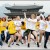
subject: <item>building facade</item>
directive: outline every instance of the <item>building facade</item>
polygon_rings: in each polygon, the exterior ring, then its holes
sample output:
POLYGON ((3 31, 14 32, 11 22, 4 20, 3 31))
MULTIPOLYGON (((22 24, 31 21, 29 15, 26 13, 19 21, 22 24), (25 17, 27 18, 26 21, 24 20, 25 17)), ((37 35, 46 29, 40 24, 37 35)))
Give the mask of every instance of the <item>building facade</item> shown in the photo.
POLYGON ((7 10, 10 10, 10 13, 3 13, 9 17, 7 18, 11 18, 17 16, 21 16, 19 17, 24 18, 24 12, 26 12, 26 15, 28 19, 32 13, 33 14, 34 14, 38 16, 38 15, 43 14, 45 13, 43 12, 39 12, 39 10, 43 8, 43 6, 32 5, 28 6, 17 6, 5 7, 7 10))

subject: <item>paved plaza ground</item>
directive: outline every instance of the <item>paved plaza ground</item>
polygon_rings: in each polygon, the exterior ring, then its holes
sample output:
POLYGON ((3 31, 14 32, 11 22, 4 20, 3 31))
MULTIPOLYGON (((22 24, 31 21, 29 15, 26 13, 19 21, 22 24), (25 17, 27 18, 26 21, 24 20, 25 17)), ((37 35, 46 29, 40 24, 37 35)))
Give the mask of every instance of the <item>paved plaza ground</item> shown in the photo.
MULTIPOLYGON (((0 45, 0 49, 40 49, 44 49, 43 45, 44 47, 44 36, 42 39, 41 46, 40 47, 36 47, 38 46, 34 43, 35 42, 31 40, 30 47, 30 48, 27 47, 27 44, 21 44, 20 42, 20 46, 17 46, 15 42, 14 45, 11 45, 11 47, 7 47, 9 46, 5 43, 4 42, 2 48, 0 45)), ((49 50, 50 48, 50 41, 48 41, 47 46, 49 50)))

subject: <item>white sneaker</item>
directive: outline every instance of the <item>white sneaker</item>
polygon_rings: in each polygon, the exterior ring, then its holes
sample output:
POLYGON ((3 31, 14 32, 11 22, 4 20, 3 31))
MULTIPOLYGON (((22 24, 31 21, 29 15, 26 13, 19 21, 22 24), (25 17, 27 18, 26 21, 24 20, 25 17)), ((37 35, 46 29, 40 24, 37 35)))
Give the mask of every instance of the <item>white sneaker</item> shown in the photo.
POLYGON ((41 43, 38 44, 41 45, 41 43))

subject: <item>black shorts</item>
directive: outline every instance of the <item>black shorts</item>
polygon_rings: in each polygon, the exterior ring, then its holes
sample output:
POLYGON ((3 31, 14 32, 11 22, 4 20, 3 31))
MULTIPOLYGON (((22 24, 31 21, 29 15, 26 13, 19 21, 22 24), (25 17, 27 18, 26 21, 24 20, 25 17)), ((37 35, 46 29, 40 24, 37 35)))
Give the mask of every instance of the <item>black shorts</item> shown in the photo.
POLYGON ((28 29, 27 29, 24 33, 25 37, 26 36, 31 32, 31 35, 34 30, 28 29))
POLYGON ((15 34, 11 34, 9 35, 13 35, 15 34))
POLYGON ((31 33, 34 37, 36 39, 35 35, 33 34, 34 33, 32 32, 36 30, 27 29, 24 33, 23 37, 28 36, 30 32, 31 32, 31 33))
POLYGON ((31 34, 32 34, 34 33, 32 32, 36 30, 31 30, 31 34))

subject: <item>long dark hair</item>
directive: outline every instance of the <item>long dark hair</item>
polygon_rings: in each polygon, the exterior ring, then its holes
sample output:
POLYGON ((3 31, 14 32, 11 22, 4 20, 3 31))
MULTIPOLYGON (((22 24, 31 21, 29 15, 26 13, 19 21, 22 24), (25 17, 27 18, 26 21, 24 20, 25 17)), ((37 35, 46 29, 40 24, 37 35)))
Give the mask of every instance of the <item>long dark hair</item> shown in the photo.
POLYGON ((1 17, 0 20, 1 22, 1 17))
POLYGON ((24 22, 23 21, 21 22, 24 27, 24 22))
POLYGON ((48 21, 49 21, 48 17, 50 17, 50 15, 48 15, 47 20, 48 21))
POLYGON ((45 20, 48 21, 48 17, 46 17, 45 20))
POLYGON ((41 21, 43 18, 41 15, 40 17, 41 21))
POLYGON ((4 18, 6 22, 6 17, 3 17, 2 20, 2 22, 4 18))

